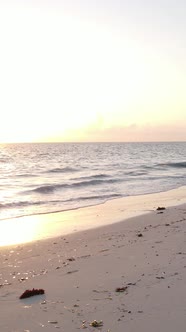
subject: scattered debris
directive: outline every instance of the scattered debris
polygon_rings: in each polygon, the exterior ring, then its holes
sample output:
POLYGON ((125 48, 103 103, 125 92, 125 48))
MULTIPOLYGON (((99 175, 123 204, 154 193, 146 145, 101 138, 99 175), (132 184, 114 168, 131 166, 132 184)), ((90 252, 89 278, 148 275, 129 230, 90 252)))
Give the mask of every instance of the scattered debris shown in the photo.
POLYGON ((90 326, 95 327, 99 327, 103 326, 103 321, 101 320, 102 321, 98 321, 94 320, 94 321, 90 323, 90 326))
POLYGON ((6 279, 5 282, 2 284, 0 284, 0 287, 11 285, 11 283, 9 283, 6 279))
POLYGON ((132 285, 130 286, 135 286, 136 284, 136 282, 132 283, 133 282, 131 282, 127 283, 128 286, 132 285))
POLYGON ((91 256, 89 253, 88 255, 84 255, 77 258, 87 258, 91 256))
POLYGON ((78 272, 80 270, 75 270, 71 271, 68 271, 67 274, 70 274, 78 272))
POLYGON ((42 289, 34 289, 34 288, 31 290, 27 290, 18 298, 22 299, 37 295, 41 295, 45 293, 46 292, 42 289))
POLYGON ((104 252, 109 251, 109 249, 103 249, 99 252, 104 252))
POLYGON ((105 290, 98 290, 94 289, 93 292, 98 293, 107 293, 109 291, 105 290))
POLYGON ((82 329, 86 329, 87 327, 84 322, 82 325, 82 329))
POLYGON ((18 281, 22 282, 28 280, 28 277, 23 277, 17 280, 20 280, 18 281))
POLYGON ((55 321, 48 321, 48 323, 53 324, 57 324, 59 322, 55 321))
POLYGON ((82 321, 82 326, 81 327, 82 329, 86 329, 88 327, 84 324, 86 324, 86 321, 82 321))
POLYGON ((167 209, 164 207, 159 207, 155 210, 160 211, 167 209))
POLYGON ((123 286, 125 287, 120 287, 116 288, 116 290, 114 291, 119 292, 123 292, 127 290, 128 288, 128 286, 123 286))

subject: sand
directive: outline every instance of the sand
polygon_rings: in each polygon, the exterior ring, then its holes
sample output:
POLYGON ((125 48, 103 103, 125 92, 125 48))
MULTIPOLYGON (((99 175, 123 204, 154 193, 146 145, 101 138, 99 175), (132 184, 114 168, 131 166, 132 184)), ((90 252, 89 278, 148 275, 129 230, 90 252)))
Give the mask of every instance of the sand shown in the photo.
MULTIPOLYGON (((162 194, 157 195, 154 202, 151 195, 145 196, 145 201, 147 205, 141 212, 145 213, 119 222, 127 209, 125 206, 122 213, 121 204, 111 202, 106 204, 107 215, 109 216, 107 225, 91 229, 80 229, 76 228, 74 233, 64 235, 64 230, 58 232, 59 236, 42 240, 37 240, 29 243, 12 245, 8 247, 1 247, 0 262, 0 332, 13 332, 66 331, 71 332, 84 330, 89 331, 131 332, 144 331, 185 332, 186 320, 186 204, 182 204, 186 196, 182 195, 182 199, 178 198, 174 194, 179 193, 173 190, 174 200, 163 200, 162 194), (27 299, 19 300, 20 295, 27 289, 44 289, 45 294, 31 297, 27 299), (113 204, 117 205, 115 212, 119 220, 113 216, 113 204), (98 323, 98 327, 90 326, 94 319, 98 323), (165 210, 157 211, 158 206, 166 206, 165 210)), ((73 211, 74 214, 87 216, 95 222, 95 208, 73 211)), ((98 214, 104 211, 106 205, 100 205, 97 209, 98 214)), ((137 209, 132 210, 136 213, 137 209)))

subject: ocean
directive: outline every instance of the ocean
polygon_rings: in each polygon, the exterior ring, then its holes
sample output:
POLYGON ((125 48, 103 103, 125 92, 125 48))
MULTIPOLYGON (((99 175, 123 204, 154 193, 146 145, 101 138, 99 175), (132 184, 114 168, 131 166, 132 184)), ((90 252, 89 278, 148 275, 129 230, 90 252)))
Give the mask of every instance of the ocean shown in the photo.
POLYGON ((186 185, 186 142, 163 143, 36 143, 14 144, 0 144, 0 220, 30 215, 64 211, 92 205, 96 205, 120 197, 138 195, 166 191, 186 185))

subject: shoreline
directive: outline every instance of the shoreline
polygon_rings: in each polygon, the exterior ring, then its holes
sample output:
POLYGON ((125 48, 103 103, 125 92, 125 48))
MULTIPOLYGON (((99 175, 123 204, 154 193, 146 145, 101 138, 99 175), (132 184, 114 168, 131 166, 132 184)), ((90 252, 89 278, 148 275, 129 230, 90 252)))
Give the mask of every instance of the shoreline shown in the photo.
POLYGON ((134 217, 147 214, 155 210, 159 206, 171 207, 181 205, 186 203, 186 186, 163 192, 143 195, 131 196, 113 199, 100 204, 76 209, 59 212, 55 212, 28 216, 2 220, 0 222, 1 227, 0 238, 0 248, 8 246, 26 243, 53 238, 73 233, 100 227, 124 221, 134 217))
POLYGON ((0 322, 0 329, 5 332, 22 331, 36 332, 45 331, 80 331, 85 329, 90 332, 99 331, 122 332, 155 331, 173 332, 177 331, 184 332, 186 321, 186 300, 184 292, 186 281, 186 246, 185 242, 186 226, 186 204, 179 205, 160 211, 154 210, 148 213, 118 222, 105 225, 95 228, 78 231, 67 235, 58 235, 57 237, 1 248, 0 259, 0 299, 1 303, 0 322), (34 289, 44 289, 45 294, 22 300, 18 298, 25 290, 34 289), (98 323, 102 321, 103 326, 96 328, 90 325, 95 319, 98 323), (118 287, 121 291, 115 292, 118 287))

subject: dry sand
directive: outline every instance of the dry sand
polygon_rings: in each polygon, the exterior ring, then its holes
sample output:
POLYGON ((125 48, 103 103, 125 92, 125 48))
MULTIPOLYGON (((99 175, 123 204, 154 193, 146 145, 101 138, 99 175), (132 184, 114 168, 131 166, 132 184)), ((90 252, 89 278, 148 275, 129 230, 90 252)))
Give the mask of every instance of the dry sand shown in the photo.
MULTIPOLYGON (((158 206, 165 206, 162 196, 157 194, 157 204, 152 208, 154 201, 150 206, 150 213, 131 218, 124 221, 93 229, 78 231, 72 234, 64 235, 45 240, 39 240, 25 244, 18 244, 7 247, 1 247, 0 262, 0 332, 17 332, 62 331, 71 332, 84 330, 88 331, 133 332, 142 331, 185 332, 186 326, 186 204, 176 205, 184 200, 169 201, 173 206, 160 211, 156 210, 158 206), (19 297, 26 289, 41 288, 45 290, 45 294, 34 296, 21 301, 19 297), (102 320, 102 326, 94 327, 90 325, 95 319, 98 323, 102 320), (121 291, 117 292, 118 287, 121 291)), ((109 215, 113 217, 113 209, 109 208, 113 204, 108 202, 106 206, 109 215)), ((104 205, 99 205, 99 213, 104 210, 104 205)), ((150 203, 149 196, 145 196, 145 202, 150 203)), ((84 216, 87 210, 81 209, 84 216)), ((92 221, 96 216, 92 214, 92 221)))

